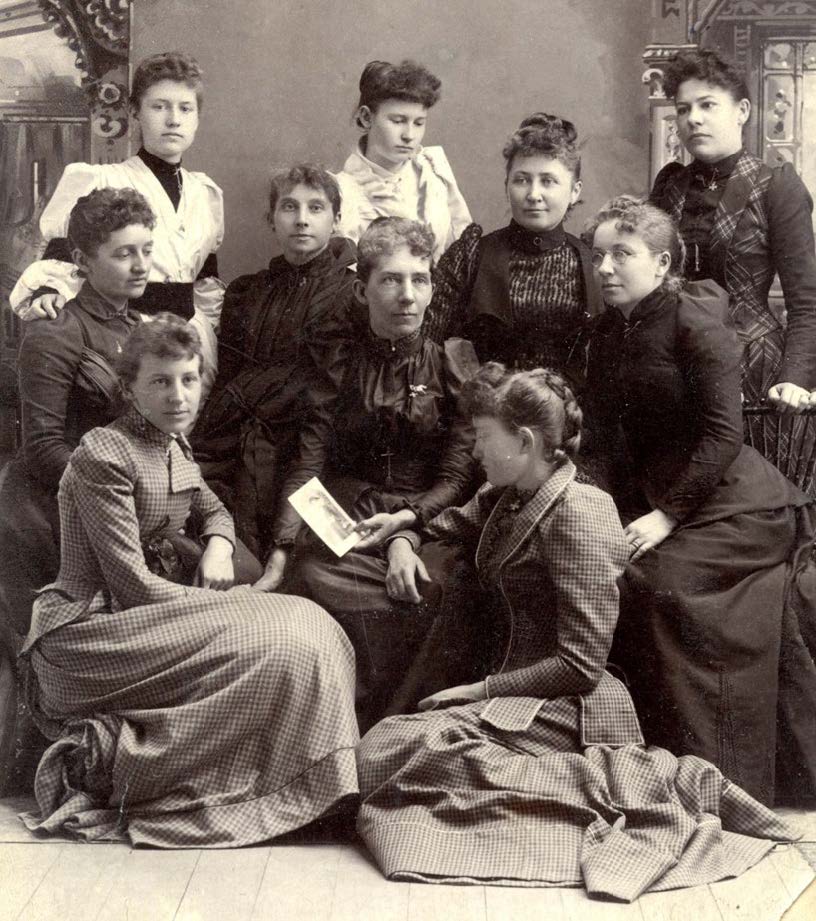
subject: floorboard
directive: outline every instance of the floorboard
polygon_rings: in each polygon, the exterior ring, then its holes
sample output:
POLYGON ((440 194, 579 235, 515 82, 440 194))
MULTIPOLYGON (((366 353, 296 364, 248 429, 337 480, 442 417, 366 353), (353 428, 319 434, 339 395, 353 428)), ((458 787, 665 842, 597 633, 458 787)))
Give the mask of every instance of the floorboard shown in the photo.
POLYGON ((778 921, 816 878, 803 854, 816 846, 816 810, 779 810, 802 831, 804 843, 779 848, 739 879, 691 889, 645 895, 631 905, 589 899, 581 889, 446 886, 387 882, 360 843, 315 834, 269 846, 231 850, 134 850, 121 843, 85 843, 32 837, 16 815, 34 804, 30 796, 0 800, 0 921, 143 921, 427 921, 617 921, 778 921))

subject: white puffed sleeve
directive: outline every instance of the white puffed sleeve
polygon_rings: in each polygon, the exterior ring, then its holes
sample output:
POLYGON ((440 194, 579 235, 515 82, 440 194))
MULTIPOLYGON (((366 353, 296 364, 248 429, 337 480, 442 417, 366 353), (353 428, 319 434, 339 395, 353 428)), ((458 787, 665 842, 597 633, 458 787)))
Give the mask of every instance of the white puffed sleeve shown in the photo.
MULTIPOLYGON (((70 213, 79 198, 102 186, 102 168, 92 164, 75 163, 67 165, 51 198, 42 213, 40 220, 40 231, 45 241, 66 236, 70 213)), ((74 264, 56 260, 39 260, 27 267, 16 283, 9 298, 13 310, 18 314, 26 307, 34 291, 45 286, 51 287, 68 300, 76 296, 82 284, 82 280, 77 274, 74 264)))

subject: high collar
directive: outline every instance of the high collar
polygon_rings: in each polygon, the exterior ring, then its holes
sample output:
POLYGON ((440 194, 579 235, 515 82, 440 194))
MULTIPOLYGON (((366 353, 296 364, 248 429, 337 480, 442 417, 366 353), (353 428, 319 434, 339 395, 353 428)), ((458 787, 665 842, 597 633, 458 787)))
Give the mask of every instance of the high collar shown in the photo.
POLYGON ((150 153, 143 147, 139 150, 137 155, 154 174, 159 178, 175 178, 182 166, 181 161, 178 163, 170 163, 150 153))
POLYGON ((508 228, 512 246, 516 249, 526 253, 533 254, 548 252, 556 248, 563 243, 566 238, 566 233, 562 223, 551 230, 539 232, 532 231, 523 227, 512 219, 508 228))
POLYGON ((176 441, 187 459, 192 460, 192 449, 188 440, 184 434, 172 435, 165 433, 154 425, 131 404, 126 410, 122 417, 124 424, 130 431, 149 443, 158 445, 165 450, 169 450, 172 442, 176 441))
POLYGON ((713 180, 724 179, 728 178, 732 173, 744 151, 741 149, 734 154, 720 160, 714 163, 706 163, 695 160, 690 167, 692 176, 699 177, 704 182, 709 182, 713 180))
POLYGON ((127 303, 123 309, 118 309, 99 293, 87 279, 83 284, 75 299, 86 313, 103 322, 118 318, 123 318, 127 316, 129 308, 127 303))
POLYGON ((367 340, 367 347, 369 352, 377 356, 385 358, 396 358, 415 354, 421 350, 424 340, 421 328, 406 336, 393 342, 376 336, 369 326, 367 340))
MULTIPOLYGON (((641 321, 663 309, 672 300, 673 295, 662 286, 652 292, 644 298, 635 306, 628 319, 624 318, 624 320, 630 328, 641 321)), ((621 316, 620 311, 617 311, 621 316)))
POLYGON ((269 268, 270 273, 274 275, 281 275, 290 274, 298 279, 305 277, 324 275, 334 266, 341 267, 354 265, 357 258, 356 247, 352 240, 342 237, 331 237, 328 246, 316 256, 304 264, 296 265, 288 262, 282 255, 275 257, 270 261, 269 268))

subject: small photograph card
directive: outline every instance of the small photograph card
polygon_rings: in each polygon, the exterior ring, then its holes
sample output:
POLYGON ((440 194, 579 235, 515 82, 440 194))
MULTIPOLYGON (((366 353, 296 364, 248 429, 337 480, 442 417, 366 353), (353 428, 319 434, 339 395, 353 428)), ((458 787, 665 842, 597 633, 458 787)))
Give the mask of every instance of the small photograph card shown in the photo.
POLYGON ((341 557, 362 539, 362 535, 354 531, 355 523, 330 494, 317 477, 314 477, 291 495, 288 500, 306 523, 315 533, 337 556, 341 557))

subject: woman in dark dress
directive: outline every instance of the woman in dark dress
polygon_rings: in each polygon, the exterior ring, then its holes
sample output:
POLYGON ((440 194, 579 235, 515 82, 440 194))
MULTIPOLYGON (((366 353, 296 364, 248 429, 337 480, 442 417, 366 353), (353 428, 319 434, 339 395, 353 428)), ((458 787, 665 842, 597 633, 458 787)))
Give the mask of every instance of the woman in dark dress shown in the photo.
POLYGON ((602 304, 593 284, 588 250, 581 241, 564 230, 563 222, 581 194, 581 164, 575 127, 568 120, 538 112, 524 120, 503 149, 506 165, 505 187, 513 216, 509 226, 484 236, 481 226, 472 223, 444 255, 434 273, 434 294, 425 324, 426 335, 438 342, 460 334, 473 342, 480 361, 497 360, 513 368, 551 367, 565 374, 576 389, 584 384, 586 333, 590 319, 601 311, 602 304))
MULTIPOLYGON (((362 801, 358 829, 388 879, 434 882, 477 882, 495 885, 582 885, 591 894, 630 900, 647 890, 693 885, 740 873, 773 847, 770 839, 791 835, 774 815, 699 758, 675 758, 664 749, 645 749, 632 702, 623 684, 604 669, 618 615, 618 580, 628 560, 628 546, 612 498, 595 487, 576 482, 573 458, 580 440, 581 410, 561 378, 544 369, 506 374, 501 365, 488 364, 465 389, 476 432, 474 455, 483 465, 488 481, 464 507, 447 509, 424 527, 427 538, 458 541, 466 547, 479 599, 471 614, 481 622, 488 658, 460 685, 437 684, 419 706, 425 712, 386 719, 370 730, 357 749, 362 801)), ((407 533, 393 543, 409 561, 420 536, 407 533)), ((453 633, 450 645, 461 646, 461 638, 453 633)))
MULTIPOLYGON (((297 553, 297 586, 337 618, 356 645, 360 718, 364 725, 381 715, 389 694, 393 692, 432 616, 432 606, 415 592, 412 604, 391 602, 401 576, 388 562, 386 544, 397 531, 427 521, 448 505, 465 499, 471 482, 471 429, 458 407, 461 387, 478 367, 471 343, 454 339, 440 345, 425 338, 420 328, 431 293, 430 265, 434 236, 424 224, 400 218, 383 218, 373 223, 360 239, 356 294, 367 309, 366 325, 359 327, 359 345, 348 357, 333 415, 323 411, 310 433, 312 451, 293 466, 292 483, 303 483, 311 475, 319 476, 340 505, 356 520, 364 540, 339 560, 312 541, 297 553)), ((424 580, 442 582, 453 550, 436 553, 433 547, 423 563, 424 580)))
POLYGON ((599 324, 590 347, 588 401, 602 449, 610 451, 618 430, 622 431, 626 456, 616 494, 633 555, 624 577, 617 658, 627 673, 647 739, 678 754, 696 754, 716 764, 724 774, 766 804, 774 800, 778 713, 786 741, 785 762, 801 771, 806 785, 816 790, 816 671, 787 598, 791 563, 795 573, 807 561, 815 523, 813 503, 751 447, 743 444, 740 393, 740 343, 728 313, 728 295, 711 281, 681 286, 684 246, 672 218, 653 206, 623 196, 607 204, 592 221, 593 259, 609 309, 599 324))
POLYGON ((690 280, 711 278, 728 292, 730 314, 742 342, 742 388, 746 402, 755 404, 768 399, 783 411, 793 411, 808 404, 810 390, 816 381, 816 276, 811 197, 791 163, 772 167, 744 151, 743 131, 750 114, 749 94, 741 73, 711 50, 682 53, 666 70, 665 93, 676 102, 678 134, 694 160, 687 166, 671 162, 658 174, 649 200, 676 218, 689 252, 686 274, 690 280), (784 295, 786 320, 779 318, 770 308, 767 296, 775 274, 779 277, 784 295))
MULTIPOLYGON (((22 422, 22 450, 4 472, 0 496, 0 617, 5 623, 6 644, 17 645, 28 630, 35 590, 55 578, 59 565, 59 520, 56 491, 69 457, 84 433, 115 418, 116 378, 110 363, 139 321, 138 314, 129 307, 129 299, 144 292, 152 256, 153 213, 142 195, 130 189, 103 189, 81 198, 71 212, 68 233, 76 264, 85 281, 77 297, 67 303, 56 319, 27 322, 18 357, 18 375, 22 422)), ((7 649, 3 670, 12 669, 13 653, 7 649)))

